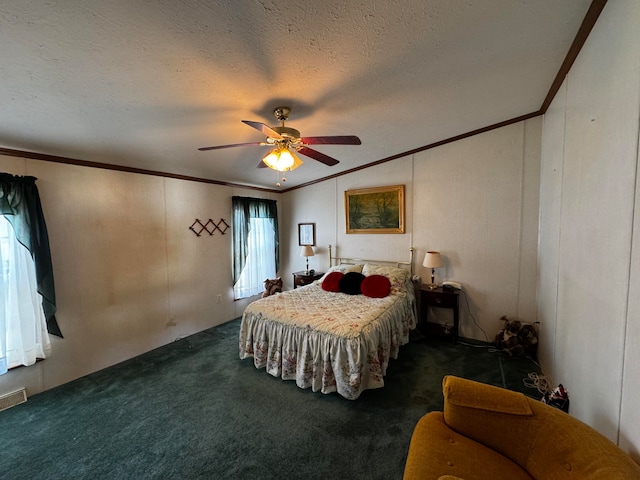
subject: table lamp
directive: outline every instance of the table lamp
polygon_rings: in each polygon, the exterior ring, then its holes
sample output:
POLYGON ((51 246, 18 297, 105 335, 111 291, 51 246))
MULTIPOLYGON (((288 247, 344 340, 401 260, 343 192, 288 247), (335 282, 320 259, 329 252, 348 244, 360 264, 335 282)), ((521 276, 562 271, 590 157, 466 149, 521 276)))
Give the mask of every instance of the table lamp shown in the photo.
POLYGON ((308 257, 313 256, 314 256, 314 252, 312 247, 309 245, 305 245, 301 247, 300 256, 305 257, 306 257, 306 269, 305 274, 309 275, 309 270, 308 257))
POLYGON ((433 289, 437 288, 435 281, 435 268, 439 268, 443 266, 443 262, 439 251, 428 251, 425 256, 423 264, 424 267, 431 268, 431 282, 428 286, 429 289, 433 289))

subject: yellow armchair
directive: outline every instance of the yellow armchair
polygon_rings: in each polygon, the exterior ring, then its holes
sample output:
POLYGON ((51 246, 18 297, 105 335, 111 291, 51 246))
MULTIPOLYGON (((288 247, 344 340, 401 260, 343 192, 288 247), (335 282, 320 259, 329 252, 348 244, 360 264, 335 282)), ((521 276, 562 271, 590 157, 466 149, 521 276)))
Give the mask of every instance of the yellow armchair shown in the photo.
POLYGON ((562 411, 512 391, 448 375, 443 381, 444 412, 430 412, 420 419, 413 432, 404 473, 404 480, 423 480, 542 479, 588 479, 607 480, 640 479, 640 466, 612 442, 587 425, 562 411))

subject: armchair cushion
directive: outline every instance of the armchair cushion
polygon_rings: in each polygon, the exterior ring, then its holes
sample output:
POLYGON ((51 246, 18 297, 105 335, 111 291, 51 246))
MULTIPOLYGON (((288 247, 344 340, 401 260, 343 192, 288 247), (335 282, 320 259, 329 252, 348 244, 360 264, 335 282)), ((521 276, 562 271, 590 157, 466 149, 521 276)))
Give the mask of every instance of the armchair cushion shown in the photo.
POLYGON ((420 419, 413 433, 404 475, 404 479, 431 479, 435 480, 447 475, 466 480, 482 478, 490 479, 531 480, 531 476, 514 462, 491 449, 452 430, 446 424, 442 412, 431 412, 420 419))
POLYGON ((564 412, 518 393, 496 387, 447 375, 443 380, 444 412, 430 412, 420 420, 413 433, 403 479, 451 479, 451 476, 467 480, 505 478, 513 479, 528 478, 547 480, 570 479, 610 480, 640 479, 640 466, 612 442, 584 423, 564 412))

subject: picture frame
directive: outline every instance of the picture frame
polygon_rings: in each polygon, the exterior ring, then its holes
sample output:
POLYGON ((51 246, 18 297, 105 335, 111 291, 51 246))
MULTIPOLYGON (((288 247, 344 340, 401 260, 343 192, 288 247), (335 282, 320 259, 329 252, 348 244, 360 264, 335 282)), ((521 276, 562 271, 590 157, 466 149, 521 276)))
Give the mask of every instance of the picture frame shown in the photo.
POLYGON ((357 189, 345 191, 345 202, 346 234, 394 234, 405 233, 405 217, 404 184, 391 186, 357 189))
POLYGON ((316 241, 315 232, 315 223, 298 223, 298 232, 299 246, 303 246, 307 245, 311 246, 315 246, 316 241))

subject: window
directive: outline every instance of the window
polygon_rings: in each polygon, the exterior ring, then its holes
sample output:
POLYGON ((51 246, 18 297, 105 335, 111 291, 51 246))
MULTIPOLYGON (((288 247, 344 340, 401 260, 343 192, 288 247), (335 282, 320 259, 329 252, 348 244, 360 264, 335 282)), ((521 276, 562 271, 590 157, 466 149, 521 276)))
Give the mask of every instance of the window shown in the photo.
POLYGON ((264 281, 269 278, 274 278, 279 268, 279 249, 276 201, 244 197, 233 197, 233 249, 234 298, 241 299, 261 293, 264 289, 264 281))
POLYGON ((8 266, 9 246, 9 232, 10 224, 6 220, 3 215, 0 215, 0 281, 0 285, 4 285, 3 280, 8 276, 8 272, 9 264, 8 266))
POLYGON ((4 374, 8 369, 21 365, 33 365, 37 358, 44 358, 50 347, 50 342, 47 331, 47 327, 42 305, 42 297, 37 291, 35 265, 30 253, 24 246, 17 241, 11 223, 1 214, 0 217, 0 374, 4 374))

